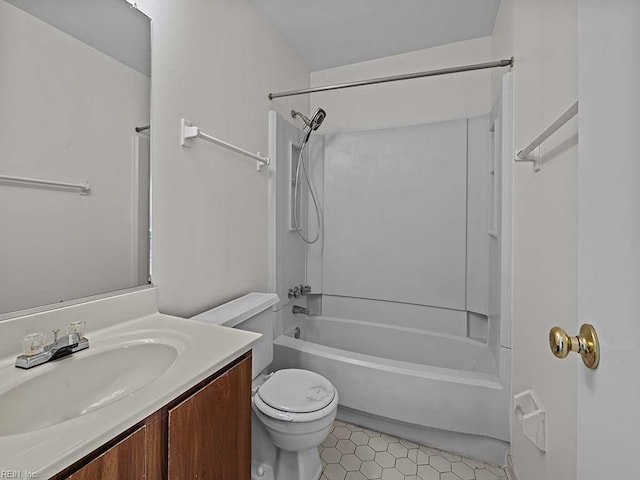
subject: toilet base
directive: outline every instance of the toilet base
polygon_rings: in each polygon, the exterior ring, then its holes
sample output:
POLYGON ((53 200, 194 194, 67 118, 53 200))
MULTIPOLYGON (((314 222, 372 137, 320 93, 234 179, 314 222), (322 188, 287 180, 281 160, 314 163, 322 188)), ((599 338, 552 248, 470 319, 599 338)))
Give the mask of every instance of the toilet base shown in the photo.
POLYGON ((253 462, 251 472, 251 480, 276 480, 274 474, 273 469, 270 465, 262 463, 257 463, 253 462))
POLYGON ((317 447, 295 452, 279 449, 278 454, 276 480, 319 480, 322 472, 322 467, 317 447))

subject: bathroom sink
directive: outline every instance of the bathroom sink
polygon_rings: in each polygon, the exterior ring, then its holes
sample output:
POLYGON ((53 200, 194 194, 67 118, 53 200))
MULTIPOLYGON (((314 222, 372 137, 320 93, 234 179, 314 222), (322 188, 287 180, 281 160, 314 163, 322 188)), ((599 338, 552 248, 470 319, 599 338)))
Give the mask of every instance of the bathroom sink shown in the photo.
POLYGON ((174 346, 147 340, 140 340, 120 345, 112 345, 108 348, 91 349, 50 363, 28 372, 20 371, 24 379, 0 393, 0 437, 26 433, 56 425, 87 414, 125 398, 158 378, 172 366, 179 352, 174 346))

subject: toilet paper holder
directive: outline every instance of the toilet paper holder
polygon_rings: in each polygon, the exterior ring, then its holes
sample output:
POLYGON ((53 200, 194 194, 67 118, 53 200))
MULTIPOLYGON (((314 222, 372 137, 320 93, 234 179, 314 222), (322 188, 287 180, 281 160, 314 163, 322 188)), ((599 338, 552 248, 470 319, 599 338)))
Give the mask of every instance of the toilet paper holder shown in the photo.
POLYGON ((514 411, 519 422, 522 426, 524 436, 532 442, 539 449, 544 453, 546 450, 546 410, 537 396, 534 391, 529 389, 522 392, 514 396, 514 411))

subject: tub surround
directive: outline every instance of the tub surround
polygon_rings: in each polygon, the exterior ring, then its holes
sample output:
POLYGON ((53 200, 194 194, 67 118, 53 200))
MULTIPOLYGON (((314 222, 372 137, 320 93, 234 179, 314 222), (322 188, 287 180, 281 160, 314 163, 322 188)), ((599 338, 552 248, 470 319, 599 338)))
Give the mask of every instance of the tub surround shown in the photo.
MULTIPOLYGON (((503 460, 509 441, 510 351, 501 340, 508 331, 508 308, 502 308, 495 293, 507 288, 496 262, 490 263, 489 242, 500 238, 500 142, 501 129, 491 126, 505 113, 497 110, 492 118, 488 104, 483 115, 409 125, 405 114, 398 125, 387 119, 382 124, 323 129, 315 133, 315 147, 308 150, 308 166, 324 218, 322 239, 306 248, 289 229, 292 150, 301 133, 282 116, 273 112, 270 117, 270 157, 275 159, 271 201, 272 284, 281 299, 275 332, 274 369, 304 368, 325 376, 340 391, 339 415, 347 409, 355 416, 342 419, 363 422, 365 426, 391 428, 399 435, 412 435, 414 439, 446 446, 464 444, 465 454, 493 461, 503 460), (311 285, 311 296, 286 301, 288 288, 301 284, 311 285), (311 315, 293 315, 295 307, 307 307, 311 315)), ((314 226, 312 201, 301 204, 310 228, 314 226)), ((322 100, 329 121, 341 122, 344 116, 328 107, 322 100)))
MULTIPOLYGON (((258 334, 214 325, 210 325, 161 314, 157 310, 157 292, 155 288, 146 288, 141 290, 39 313, 14 318, 0 323, 0 403, 6 391, 28 380, 46 376, 62 368, 80 371, 79 378, 60 383, 60 393, 47 386, 41 396, 55 401, 66 397, 66 403, 75 401, 68 393, 74 381, 81 382, 88 380, 88 375, 109 377, 111 362, 97 363, 93 372, 84 372, 82 364, 93 355, 129 345, 146 345, 155 343, 175 349, 175 358, 164 372, 152 374, 153 379, 102 407, 49 426, 40 427, 32 431, 14 434, 15 429, 7 428, 7 433, 2 432, 2 419, 0 413, 0 469, 32 472, 40 478, 47 478, 63 470, 118 435, 135 425, 251 349, 252 343, 259 338, 258 334), (75 320, 87 320, 87 337, 91 342, 91 348, 66 358, 26 371, 14 368, 20 338, 27 333, 38 331, 49 332, 54 328, 61 328, 75 320)), ((27 399, 19 405, 3 404, 4 411, 28 407, 31 399, 27 399)), ((144 376, 144 353, 130 369, 139 369, 144 376)), ((116 381, 114 390, 119 389, 116 381)))

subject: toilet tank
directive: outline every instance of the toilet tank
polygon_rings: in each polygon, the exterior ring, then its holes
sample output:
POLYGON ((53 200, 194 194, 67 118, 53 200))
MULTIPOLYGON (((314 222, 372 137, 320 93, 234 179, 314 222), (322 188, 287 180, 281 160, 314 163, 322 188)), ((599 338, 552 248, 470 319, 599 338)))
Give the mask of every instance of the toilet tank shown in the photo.
POLYGON ((250 331, 262 334, 260 338, 253 343, 252 364, 252 378, 256 378, 273 361, 273 337, 275 318, 275 313, 272 308, 279 300, 279 295, 253 292, 238 298, 212 309, 191 318, 192 320, 212 323, 228 327, 250 331))

